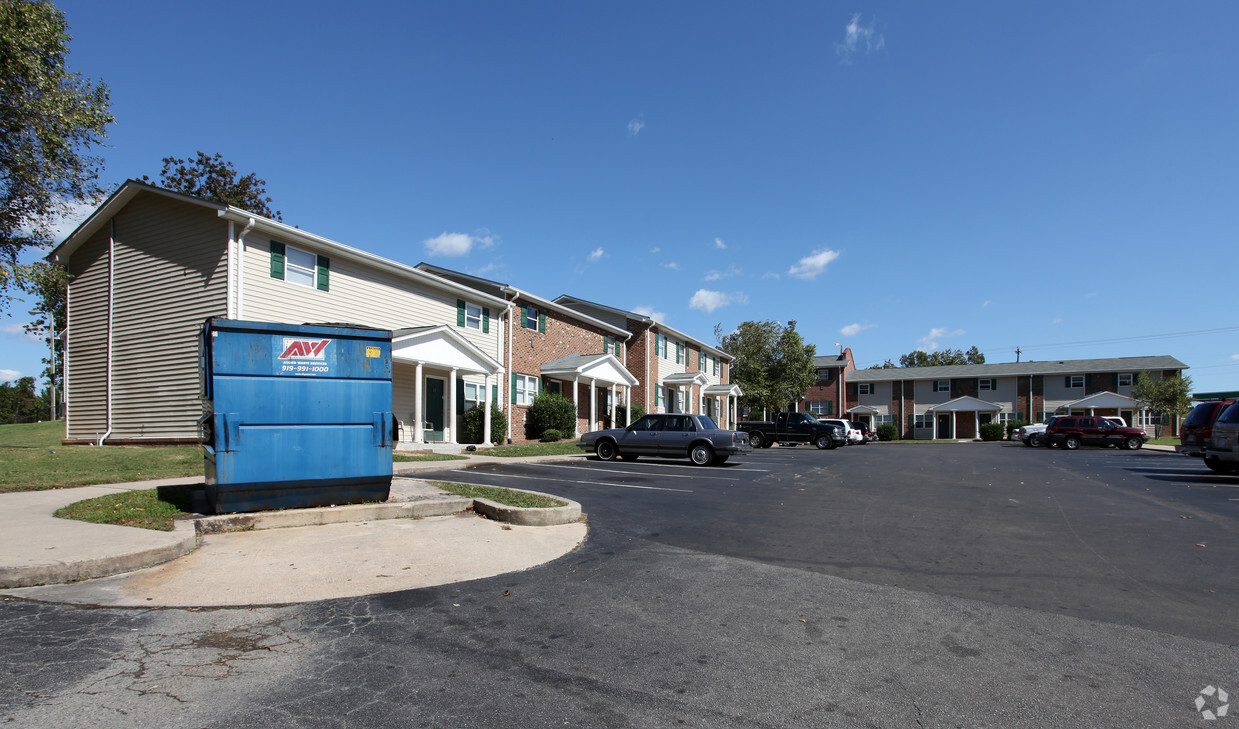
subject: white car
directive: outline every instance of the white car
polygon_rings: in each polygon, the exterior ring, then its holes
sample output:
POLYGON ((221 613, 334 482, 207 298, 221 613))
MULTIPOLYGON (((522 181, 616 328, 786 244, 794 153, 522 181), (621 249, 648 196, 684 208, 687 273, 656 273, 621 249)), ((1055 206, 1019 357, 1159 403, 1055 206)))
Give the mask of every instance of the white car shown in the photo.
POLYGON ((1030 447, 1040 447, 1045 445, 1044 433, 1049 424, 1053 422, 1056 417, 1051 417, 1044 423, 1039 423, 1026 425, 1019 428, 1014 431, 1014 437, 1030 447))
POLYGON ((835 425, 843 429, 849 445, 856 444, 864 444, 866 441, 863 431, 853 426, 850 421, 839 419, 823 418, 819 418, 819 421, 835 425))

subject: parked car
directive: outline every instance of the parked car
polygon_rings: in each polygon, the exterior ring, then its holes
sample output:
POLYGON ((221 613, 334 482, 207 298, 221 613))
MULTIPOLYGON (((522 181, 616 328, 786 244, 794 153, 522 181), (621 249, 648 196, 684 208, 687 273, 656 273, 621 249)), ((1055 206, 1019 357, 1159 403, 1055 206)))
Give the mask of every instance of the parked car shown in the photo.
POLYGON ((847 444, 846 432, 836 425, 823 423, 810 413, 792 412, 778 412, 771 421, 741 421, 736 424, 736 429, 748 435, 750 445, 754 448, 767 448, 776 443, 795 445, 811 443, 820 449, 833 449, 838 446, 847 444))
POLYGON ((819 418, 820 422, 832 424, 842 428, 847 438, 848 445, 865 443, 862 431, 858 429, 849 421, 838 419, 825 419, 819 418))
POLYGON ((1206 466, 1216 473, 1239 473, 1239 403, 1231 403, 1212 424, 1211 437, 1205 442, 1204 460, 1206 466))
POLYGON ((688 458, 696 465, 722 465, 734 454, 751 451, 747 435, 736 431, 719 429, 711 418, 703 415, 662 413, 645 415, 626 428, 616 428, 589 432, 583 435, 577 444, 582 450, 593 453, 602 461, 611 461, 618 457, 628 460, 635 460, 640 456, 656 456, 672 458, 688 458))
POLYGON ((854 429, 859 430, 862 436, 861 444, 866 444, 877 439, 876 433, 869 430, 868 424, 862 421, 849 421, 849 423, 854 429))
POLYGON ((1175 446, 1176 452, 1195 457, 1200 457, 1204 456, 1206 442, 1211 438, 1215 422, 1235 400, 1219 400, 1203 402, 1194 407, 1182 424, 1180 430, 1180 444, 1175 446))
POLYGON ((1045 441, 1044 434, 1048 426, 1061 416, 1051 416, 1043 423, 1029 424, 1016 429, 1012 436, 1030 447, 1040 447, 1045 445, 1045 441))
POLYGON ((1135 450, 1141 448, 1149 438, 1143 430, 1119 426, 1103 417, 1097 416, 1062 416, 1054 420, 1046 429, 1044 435, 1046 442, 1052 445, 1060 445, 1067 450, 1077 450, 1081 445, 1114 446, 1135 450))

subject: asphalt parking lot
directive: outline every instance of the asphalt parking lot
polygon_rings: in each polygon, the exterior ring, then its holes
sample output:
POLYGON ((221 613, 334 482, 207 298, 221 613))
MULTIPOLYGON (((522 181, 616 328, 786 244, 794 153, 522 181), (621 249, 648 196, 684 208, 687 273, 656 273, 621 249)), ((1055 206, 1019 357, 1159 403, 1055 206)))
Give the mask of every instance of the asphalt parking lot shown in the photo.
POLYGON ((855 446, 825 452, 806 447, 762 449, 718 467, 696 468, 685 461, 643 458, 636 462, 576 462, 437 473, 436 478, 527 488, 532 484, 582 502, 598 527, 683 548, 887 585, 1239 644, 1239 503, 1239 477, 1213 475, 1197 460, 1160 451, 1034 449, 1011 443, 944 445, 899 443, 855 446))

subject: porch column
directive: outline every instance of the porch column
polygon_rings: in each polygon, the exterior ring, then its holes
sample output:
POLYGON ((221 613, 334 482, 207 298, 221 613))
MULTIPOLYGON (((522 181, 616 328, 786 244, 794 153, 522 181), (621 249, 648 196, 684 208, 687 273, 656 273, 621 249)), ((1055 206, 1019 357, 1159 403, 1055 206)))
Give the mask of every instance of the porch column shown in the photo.
POLYGON ((415 397, 413 419, 414 417, 414 436, 413 441, 416 443, 425 443, 424 432, 423 375, 423 364, 419 361, 416 365, 416 375, 414 393, 415 397))
POLYGON ((492 377, 490 373, 486 373, 484 381, 485 388, 482 400, 482 407, 484 407, 482 444, 487 444, 491 443, 491 420, 492 404, 491 400, 492 394, 492 377))
POLYGON ((937 441, 938 437, 937 424, 938 420, 936 411, 930 410, 926 412, 931 416, 932 429, 932 439, 937 441))
POLYGON ((974 438, 980 439, 979 420, 979 411, 974 411, 974 438))
POLYGON ((958 440, 957 419, 957 413, 954 411, 952 411, 951 416, 951 428, 952 438, 958 440))
POLYGON ((457 443, 457 410, 456 395, 457 369, 453 368, 450 372, 448 385, 449 389, 449 416, 447 420, 447 430, 444 441, 448 443, 457 443))
POLYGON ((631 408, 631 400, 632 386, 625 386, 625 393, 626 420, 628 425, 632 425, 631 408))
POLYGON ((616 383, 612 383, 610 390, 610 411, 609 415, 611 420, 611 426, 615 428, 617 404, 617 394, 616 383))
POLYGON ((574 408, 574 437, 579 437, 581 434, 580 428, 579 403, 579 375, 574 375, 573 382, 573 397, 572 397, 574 408))
POLYGON ((595 379, 591 378, 589 385, 590 418, 589 423, 589 430, 595 430, 597 421, 596 412, 596 400, 595 379))

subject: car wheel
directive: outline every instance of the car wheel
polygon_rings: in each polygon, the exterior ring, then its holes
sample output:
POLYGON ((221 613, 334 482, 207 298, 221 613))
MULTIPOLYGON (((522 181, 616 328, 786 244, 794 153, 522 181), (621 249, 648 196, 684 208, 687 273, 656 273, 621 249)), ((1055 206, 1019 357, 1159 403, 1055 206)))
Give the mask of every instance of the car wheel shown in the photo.
POLYGON ((766 449, 770 448, 774 445, 774 441, 767 441, 763 443, 761 447, 766 449))
POLYGON ((829 449, 833 446, 833 439, 827 434, 822 434, 817 436, 815 441, 815 445, 817 448, 822 450, 829 449))
POLYGON ((630 462, 637 461, 639 456, 634 454, 633 455, 625 454, 620 457, 624 460, 630 462))
POLYGON ((1031 438, 1030 436, 1029 438, 1027 438, 1021 439, 1021 442, 1027 447, 1032 447, 1031 438))
POLYGON ((618 451, 614 442, 609 440, 598 441, 595 447, 595 452, 598 458, 603 461, 612 461, 617 457, 618 451))
POLYGON ((749 443, 752 448, 762 448, 764 445, 764 440, 761 434, 757 432, 751 432, 749 435, 749 443))
POLYGON ((1077 450, 1081 444, 1080 438, 1078 436, 1070 435, 1064 439, 1062 444, 1064 449, 1069 450, 1077 450))
POLYGON ((1041 447, 1045 445, 1045 439, 1043 434, 1038 433, 1030 436, 1027 443, 1032 447, 1041 447))
POLYGON ((1126 439, 1123 448, 1130 450, 1137 450, 1141 448, 1143 443, 1142 438, 1135 436, 1133 436, 1126 439))
POLYGON ((700 443, 692 446, 689 453, 692 464, 700 466, 706 466, 711 464, 715 458, 712 449, 706 444, 700 443))

